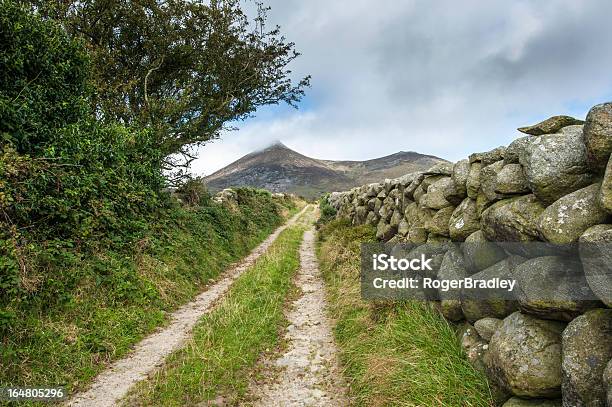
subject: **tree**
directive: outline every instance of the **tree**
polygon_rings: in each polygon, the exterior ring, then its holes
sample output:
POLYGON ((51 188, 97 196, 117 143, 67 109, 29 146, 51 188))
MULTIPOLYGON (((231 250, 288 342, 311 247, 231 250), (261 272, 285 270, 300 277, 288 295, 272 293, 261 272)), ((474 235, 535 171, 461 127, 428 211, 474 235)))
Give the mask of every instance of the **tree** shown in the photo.
MULTIPOLYGON (((104 120, 146 126, 154 131, 167 157, 180 152, 187 160, 187 164, 194 158, 190 152, 191 147, 215 138, 234 121, 247 119, 259 106, 285 102, 296 107, 309 83, 309 76, 295 84, 287 67, 299 54, 281 34, 278 26, 270 30, 266 28, 267 9, 257 3, 258 14, 251 22, 240 6, 240 0, 212 0, 206 3, 198 0, 33 0, 35 8, 44 14, 61 21, 69 32, 84 38, 91 53, 97 94, 92 100, 98 116, 104 120)), ((166 166, 176 166, 178 161, 167 159, 166 166)))

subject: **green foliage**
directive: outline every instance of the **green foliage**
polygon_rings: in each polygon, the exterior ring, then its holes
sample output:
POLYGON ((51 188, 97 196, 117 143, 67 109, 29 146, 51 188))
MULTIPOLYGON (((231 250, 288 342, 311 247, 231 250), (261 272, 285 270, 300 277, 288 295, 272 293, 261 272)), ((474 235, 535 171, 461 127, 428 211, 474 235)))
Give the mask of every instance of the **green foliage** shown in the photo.
POLYGON ((160 190, 164 183, 160 167, 163 155, 150 131, 135 131, 116 124, 100 125, 89 111, 87 101, 88 60, 82 43, 69 38, 62 28, 53 22, 43 20, 11 2, 0 1, 0 37, 0 63, 2 79, 0 86, 0 205, 0 288, 0 305, 16 300, 28 300, 42 291, 62 301, 63 292, 58 278, 50 275, 38 276, 36 270, 46 270, 58 265, 69 268, 78 262, 83 251, 110 246, 125 245, 141 237, 150 221, 165 202, 160 190))
POLYGON ((222 395, 230 405, 241 405, 240 400, 246 392, 249 384, 250 372, 265 349, 274 349, 280 341, 279 332, 284 321, 283 306, 291 286, 291 279, 299 267, 299 256, 298 251, 303 233, 303 227, 295 226, 284 231, 262 257, 234 283, 230 291, 215 310, 203 318, 194 329, 193 338, 186 347, 171 355, 163 367, 148 380, 140 383, 128 398, 127 405, 155 405, 176 406, 204 404, 222 395))
POLYGON ((319 203, 320 213, 320 217, 317 223, 318 226, 330 222, 335 217, 337 212, 335 208, 330 205, 328 199, 330 194, 326 194, 320 198, 319 203))
POLYGON ((51 22, 44 22, 38 17, 25 11, 11 0, 0 0, 0 143, 13 143, 18 153, 35 153, 47 147, 56 130, 77 122, 87 113, 87 78, 89 74, 89 59, 85 50, 79 41, 70 38, 59 25, 51 22))
POLYGON ((167 313, 188 301, 200 292, 230 264, 242 257, 283 221, 279 207, 272 202, 269 195, 245 189, 242 194, 252 197, 231 208, 210 201, 209 205, 186 208, 176 206, 165 210, 159 220, 153 222, 141 238, 127 247, 106 248, 96 253, 83 253, 74 248, 58 247, 53 258, 44 261, 41 254, 35 257, 25 278, 30 282, 28 295, 7 303, 0 314, 0 383, 13 384, 49 383, 66 385, 71 391, 86 385, 105 365, 99 362, 118 358, 126 354, 132 345, 166 321, 167 313))
POLYGON ((84 39, 91 51, 97 96, 91 101, 105 119, 137 124, 153 129, 166 154, 188 151, 190 145, 218 137, 220 131, 231 121, 245 119, 260 106, 284 102, 294 105, 300 100, 309 81, 306 77, 296 85, 292 83, 287 65, 299 55, 294 49, 294 44, 286 41, 277 28, 266 28, 266 9, 259 7, 259 12, 254 21, 250 21, 243 11, 239 0, 213 1, 208 2, 175 0, 166 1, 148 0, 135 2, 128 0, 55 0, 31 0, 23 2, 37 5, 40 10, 61 22, 69 32, 84 39))
POLYGON ((203 178, 199 177, 194 178, 190 178, 182 182, 180 186, 177 188, 176 193, 183 202, 189 206, 204 205, 210 202, 211 196, 203 182, 203 178))

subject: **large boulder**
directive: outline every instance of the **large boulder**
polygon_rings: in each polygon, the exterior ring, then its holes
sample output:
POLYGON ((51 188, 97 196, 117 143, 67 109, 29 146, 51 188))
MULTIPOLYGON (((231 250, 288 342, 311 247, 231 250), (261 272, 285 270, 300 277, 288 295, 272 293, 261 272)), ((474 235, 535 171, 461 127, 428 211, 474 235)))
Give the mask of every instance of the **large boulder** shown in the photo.
POLYGON ((478 320, 474 324, 474 326, 479 335, 486 341, 489 342, 495 332, 500 328, 503 323, 503 320, 497 318, 488 317, 478 320))
POLYGON ((604 372, 603 379, 605 387, 606 385, 607 391, 607 406, 612 406, 612 358, 608 363, 604 372))
POLYGON ((516 397, 513 397, 504 403, 502 407, 562 407, 562 401, 559 399, 552 400, 548 399, 524 399, 516 397))
POLYGON ((470 169, 466 183, 467 194, 469 198, 476 199, 480 188, 480 172, 482 168, 482 164, 480 161, 476 161, 470 164, 470 169))
POLYGON ((606 407, 607 390, 603 381, 603 376, 607 363, 612 357, 612 309, 597 309, 589 311, 573 320, 567 327, 562 335, 563 353, 562 363, 563 375, 563 407, 606 407))
POLYGON ((597 297, 603 301, 608 307, 612 307, 612 224, 602 224, 593 226, 585 231, 579 240, 580 255, 586 279, 590 287, 597 297))
POLYGON ((519 158, 520 163, 524 168, 529 187, 538 198, 544 202, 550 204, 565 195, 592 183, 593 175, 589 173, 586 158, 586 151, 582 133, 574 131, 569 131, 563 133, 546 135, 538 137, 533 137, 519 158))
POLYGON ((595 173, 602 173, 607 163, 612 152, 612 102, 597 105, 590 109, 586 119, 586 123, 584 126, 584 139, 586 146, 587 158, 589 166, 595 173))
POLYGON ((537 240, 539 235, 536 221, 545 208, 543 204, 532 194, 524 196, 503 200, 494 204, 482 213, 481 224, 483 233, 486 238, 491 241, 504 242, 525 242, 537 240))
POLYGON ((529 188, 527 182, 522 166, 519 164, 506 164, 497 174, 494 192, 498 194, 506 195, 519 194, 524 194, 529 192, 529 188))
POLYGON ((442 177, 430 185, 427 189, 427 193, 421 197, 420 204, 425 207, 433 209, 440 209, 453 205, 445 199, 444 193, 447 187, 448 187, 448 183, 453 181, 448 177, 442 177))
POLYGON ((521 311, 546 319, 569 321, 591 308, 595 308, 601 304, 596 299, 589 287, 583 274, 580 262, 557 256, 545 256, 527 260, 514 269, 513 275, 517 283, 516 294, 521 311))
POLYGON ((486 367, 484 361, 484 356, 488 348, 487 342, 480 337, 472 325, 465 323, 458 329, 458 334, 461 346, 463 349, 468 360, 473 367, 482 372, 486 372, 486 367))
POLYGON ((454 207, 448 207, 438 210, 433 217, 425 224, 425 228, 429 231, 430 234, 433 234, 445 236, 449 236, 449 222, 454 210, 454 207))
POLYGON ((505 146, 501 146, 487 152, 482 153, 481 160, 483 166, 487 166, 504 159, 505 152, 506 148, 505 146))
POLYGON ((503 198, 503 196, 496 192, 497 188, 497 178, 499 173, 503 167, 503 161, 497 161, 489 165, 484 166, 481 170, 480 177, 480 186, 482 192, 486 198, 487 204, 494 202, 503 198))
POLYGON ((520 155, 523 153, 527 145, 530 143, 532 136, 524 136, 516 139, 510 143, 510 144, 506 149, 504 156, 504 165, 513 164, 518 164, 520 155))
POLYGON ((467 194, 467 190, 466 185, 470 170, 470 165, 469 160, 465 159, 459 161, 455 164, 453 168, 453 172, 451 177, 454 182, 456 187, 459 192, 463 194, 467 194))
POLYGON ((572 125, 579 125, 585 122, 574 118, 569 116, 560 115, 558 116, 554 116, 534 125, 525 127, 518 128, 519 131, 526 134, 539 136, 545 134, 556 133, 564 127, 572 125))
POLYGON ((393 227, 388 223, 381 219, 377 225, 376 236, 377 239, 385 242, 389 240, 396 234, 397 230, 397 229, 393 227))
POLYGON ((538 230, 541 237, 546 241, 557 244, 568 244, 576 241, 586 229, 597 224, 605 223, 610 215, 599 205, 598 198, 600 184, 594 184, 578 190, 562 197, 556 201, 542 212, 538 220, 538 230))
POLYGON ((454 206, 458 205, 467 196, 466 193, 465 184, 462 189, 458 186, 452 178, 446 178, 445 182, 442 185, 443 194, 444 198, 454 206))
MULTIPOLYGON (((463 257, 462 252, 453 246, 451 246, 444 256, 437 275, 438 280, 458 281, 468 276, 463 257)), ((460 289, 449 288, 447 291, 439 290, 438 297, 441 301, 440 305, 442 314, 448 319, 454 321, 459 321, 463 319, 463 315, 461 307, 460 296, 460 289)))
POLYGON ((480 229, 480 218, 477 210, 476 201, 470 198, 465 198, 454 210, 449 221, 449 235, 453 241, 463 241, 471 234, 480 229))
MULTIPOLYGON (((461 305, 463 313, 466 319, 471 322, 487 317, 503 318, 518 309, 517 303, 512 298, 512 294, 505 289, 487 288, 485 289, 465 288, 461 290, 461 305)), ((511 280, 514 263, 513 259, 509 258, 501 261, 484 270, 472 275, 471 278, 475 280, 491 280, 495 279, 506 280, 511 280)))
POLYGON ((519 312, 515 312, 506 318, 500 328, 494 333, 489 344, 489 351, 485 357, 486 365, 491 377, 499 384, 507 389, 514 395, 522 397, 561 397, 561 384, 562 380, 561 363, 561 334, 565 326, 562 322, 542 320, 519 312))
POLYGON ((365 223, 369 211, 367 206, 358 206, 356 209, 355 213, 354 224, 357 225, 361 225, 365 223))
POLYGON ((472 273, 483 270, 497 263, 506 257, 506 253, 503 249, 493 242, 489 242, 485 237, 482 231, 478 230, 467 237, 464 244, 462 245, 462 249, 466 263, 466 266, 472 273))
POLYGON ((605 173, 602 182, 601 187, 598 198, 600 204, 604 209, 610 213, 612 213, 612 155, 606 167, 605 173))
POLYGON ((390 225, 395 228, 397 229, 400 223, 403 218, 403 214, 402 211, 396 208, 393 213, 390 220, 390 225))

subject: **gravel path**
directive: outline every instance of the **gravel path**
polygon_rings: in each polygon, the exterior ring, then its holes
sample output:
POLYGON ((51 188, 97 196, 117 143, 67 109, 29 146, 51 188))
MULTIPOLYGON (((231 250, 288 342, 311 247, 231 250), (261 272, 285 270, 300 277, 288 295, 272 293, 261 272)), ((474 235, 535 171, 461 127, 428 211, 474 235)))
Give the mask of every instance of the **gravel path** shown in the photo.
POLYGON ((115 405, 128 391, 136 383, 146 378, 148 374, 161 365, 169 354, 182 346, 185 341, 189 337, 194 326, 201 317, 212 309, 214 305, 227 291, 233 282, 263 254, 285 228, 296 222, 309 206, 306 206, 302 211, 294 216, 284 225, 275 230, 271 235, 240 262, 232 266, 221 276, 220 280, 195 298, 195 300, 185 305, 173 313, 170 324, 149 336, 136 345, 135 349, 124 358, 115 362, 95 379, 89 390, 82 393, 77 394, 65 404, 69 406, 90 406, 103 407, 115 405))
POLYGON ((252 383, 251 392, 257 400, 255 406, 345 406, 349 404, 346 396, 345 385, 342 380, 337 361, 336 349, 331 330, 331 325, 325 314, 326 302, 325 293, 314 250, 315 236, 313 230, 304 233, 304 240, 300 249, 301 268, 295 282, 303 294, 292 305, 287 316, 290 324, 286 330, 285 339, 289 342, 286 351, 275 360, 264 362, 265 378, 263 383, 252 383))

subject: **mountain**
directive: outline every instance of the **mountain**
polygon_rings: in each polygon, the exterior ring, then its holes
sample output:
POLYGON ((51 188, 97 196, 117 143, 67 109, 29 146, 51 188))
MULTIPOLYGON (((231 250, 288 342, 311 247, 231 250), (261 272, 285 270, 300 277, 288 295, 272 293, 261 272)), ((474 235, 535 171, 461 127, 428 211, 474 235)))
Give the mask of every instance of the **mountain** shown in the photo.
POLYGON ((266 189, 275 192, 288 192, 312 198, 326 192, 345 190, 366 183, 377 182, 385 178, 396 178, 407 173, 419 170, 424 170, 444 160, 438 157, 411 152, 400 152, 387 156, 365 161, 338 161, 314 159, 303 155, 289 148, 279 141, 266 148, 246 155, 231 164, 204 178, 205 183, 212 192, 233 186, 251 186, 266 189))

